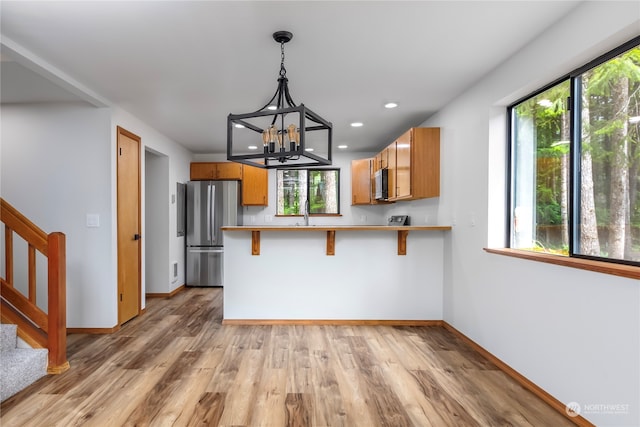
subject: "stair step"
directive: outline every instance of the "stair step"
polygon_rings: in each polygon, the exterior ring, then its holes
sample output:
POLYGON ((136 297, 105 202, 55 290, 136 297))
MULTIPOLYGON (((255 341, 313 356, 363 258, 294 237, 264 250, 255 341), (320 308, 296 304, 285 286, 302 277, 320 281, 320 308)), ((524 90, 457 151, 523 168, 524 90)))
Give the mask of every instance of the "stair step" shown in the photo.
POLYGON ((0 352, 9 351, 15 349, 17 345, 17 326, 14 324, 0 324, 0 352))
POLYGON ((30 349, 16 348, 12 350, 3 351, 0 360, 0 401, 3 401, 20 391, 47 374, 47 369, 48 349, 30 349))
POLYGON ((25 388, 47 374, 48 356, 48 349, 17 348, 17 326, 14 324, 0 324, 0 401, 3 401, 25 388))

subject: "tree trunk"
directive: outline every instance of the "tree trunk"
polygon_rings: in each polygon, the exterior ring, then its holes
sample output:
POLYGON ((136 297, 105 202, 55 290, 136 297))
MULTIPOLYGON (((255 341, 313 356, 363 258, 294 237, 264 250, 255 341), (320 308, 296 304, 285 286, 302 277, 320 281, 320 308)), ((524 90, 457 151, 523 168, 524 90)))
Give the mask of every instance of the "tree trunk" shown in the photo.
POLYGON ((638 184, 640 172, 640 143, 636 143, 629 146, 629 159, 633 159, 629 166, 629 209, 627 209, 627 226, 625 244, 625 259, 633 259, 638 257, 638 253, 633 253, 633 232, 631 228, 632 220, 631 216, 633 207, 638 206, 638 184))
MULTIPOLYGON (((561 182, 560 186, 561 190, 560 198, 561 218, 561 229, 562 247, 567 248, 569 244, 568 235, 568 190, 569 186, 568 173, 568 154, 564 153, 560 159, 561 163, 561 182)), ((562 115, 562 122, 561 141, 569 141, 570 137, 570 111, 565 111, 562 115)))
POLYGON ((627 150, 628 143, 627 139, 628 123, 626 117, 629 82, 627 78, 622 77, 613 83, 611 92, 614 115, 613 120, 621 120, 621 126, 612 133, 612 145, 610 191, 609 233, 608 244, 608 257, 618 259, 624 259, 627 211, 629 196, 627 150))
POLYGON ((581 216, 580 221, 580 248, 579 253, 586 255, 600 256, 600 252, 595 207, 593 178, 592 163, 592 158, 589 146, 591 139, 589 107, 589 100, 586 94, 586 90, 588 83, 588 78, 586 74, 582 78, 582 101, 581 120, 582 124, 581 135, 581 165, 580 212, 581 216))

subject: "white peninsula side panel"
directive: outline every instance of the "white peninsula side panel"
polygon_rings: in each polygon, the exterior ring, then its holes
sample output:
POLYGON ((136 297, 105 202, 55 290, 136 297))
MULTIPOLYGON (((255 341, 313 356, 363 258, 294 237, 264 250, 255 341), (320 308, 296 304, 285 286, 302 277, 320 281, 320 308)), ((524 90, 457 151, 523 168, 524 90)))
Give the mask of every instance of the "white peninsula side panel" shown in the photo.
POLYGON ((405 255, 398 255, 398 234, 392 231, 365 231, 337 230, 335 236, 335 256, 326 255, 327 231, 270 231, 260 233, 260 255, 252 255, 251 231, 225 231, 224 290, 224 320, 441 320, 443 316, 443 231, 409 231, 405 255))

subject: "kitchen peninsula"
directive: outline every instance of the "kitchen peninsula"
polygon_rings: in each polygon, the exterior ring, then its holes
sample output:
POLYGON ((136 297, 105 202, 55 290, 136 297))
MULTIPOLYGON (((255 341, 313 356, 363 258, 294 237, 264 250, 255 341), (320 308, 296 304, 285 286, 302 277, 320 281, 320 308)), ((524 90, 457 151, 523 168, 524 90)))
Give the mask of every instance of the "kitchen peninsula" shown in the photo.
POLYGON ((250 226, 224 227, 226 250, 224 264, 224 322, 228 324, 289 322, 304 321, 356 321, 399 323, 442 320, 443 260, 444 243, 451 226, 334 226, 250 226))

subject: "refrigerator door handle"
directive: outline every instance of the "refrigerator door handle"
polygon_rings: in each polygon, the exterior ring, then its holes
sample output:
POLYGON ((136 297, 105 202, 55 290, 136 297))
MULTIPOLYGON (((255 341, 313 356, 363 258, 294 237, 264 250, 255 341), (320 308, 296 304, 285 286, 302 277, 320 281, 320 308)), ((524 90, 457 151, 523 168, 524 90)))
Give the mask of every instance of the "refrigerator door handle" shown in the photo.
POLYGON ((210 220, 209 224, 209 228, 211 231, 211 239, 212 243, 215 243, 215 220, 216 208, 215 204, 216 198, 216 186, 211 184, 211 196, 210 211, 211 213, 209 219, 210 220))
POLYGON ((211 223, 210 219, 211 215, 212 200, 211 195, 211 191, 212 187, 210 183, 207 183, 207 191, 206 214, 206 219, 205 217, 206 225, 206 238, 208 243, 211 243, 211 223))
POLYGON ((224 249, 220 248, 222 249, 189 249, 188 252, 191 253, 224 253, 224 249))

